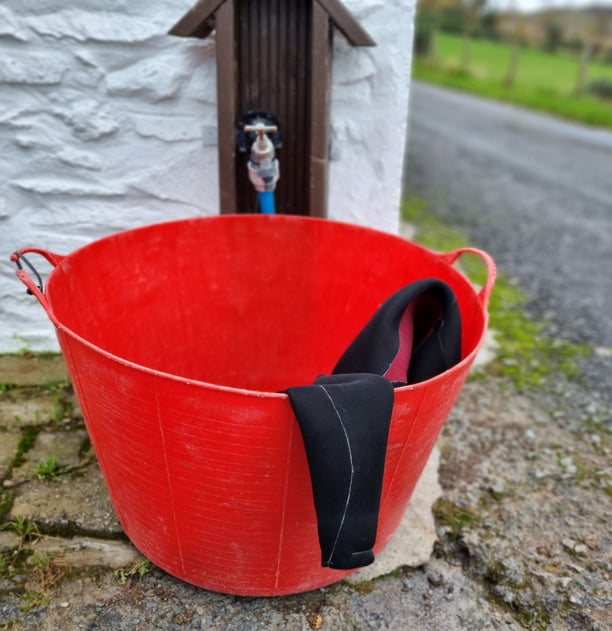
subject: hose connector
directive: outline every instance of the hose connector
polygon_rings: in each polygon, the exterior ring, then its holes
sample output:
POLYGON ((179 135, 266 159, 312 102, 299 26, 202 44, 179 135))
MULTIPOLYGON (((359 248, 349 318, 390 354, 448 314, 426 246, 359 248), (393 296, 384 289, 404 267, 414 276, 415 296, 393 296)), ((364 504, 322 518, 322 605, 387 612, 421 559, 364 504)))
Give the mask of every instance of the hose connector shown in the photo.
POLYGON ((275 149, 274 145, 267 134, 277 133, 278 129, 275 125, 267 125, 261 121, 255 124, 251 125, 246 125, 243 130, 247 133, 254 133, 258 136, 251 146, 250 158, 248 164, 249 178, 255 189, 259 192, 271 192, 275 190, 278 181, 280 177, 280 168, 279 163, 275 156, 275 149))

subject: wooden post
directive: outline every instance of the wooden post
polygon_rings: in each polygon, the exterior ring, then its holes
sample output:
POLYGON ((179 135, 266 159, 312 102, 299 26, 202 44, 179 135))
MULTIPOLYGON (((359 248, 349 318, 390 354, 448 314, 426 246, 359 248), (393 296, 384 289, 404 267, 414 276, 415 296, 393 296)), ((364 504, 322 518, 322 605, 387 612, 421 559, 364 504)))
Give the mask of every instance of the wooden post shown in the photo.
POLYGON ((310 177, 309 188, 310 214, 314 216, 325 217, 327 212, 328 174, 330 130, 331 48, 331 31, 328 13, 315 1, 312 19, 313 20, 311 52, 312 84, 319 92, 318 97, 314 103, 310 113, 310 177))
POLYGON ((222 213, 238 213, 238 205, 236 187, 236 154, 235 123, 239 114, 236 110, 235 94, 237 78, 236 54, 235 13, 233 2, 226 2, 218 10, 216 17, 217 43, 218 146, 220 199, 220 209, 222 213))
POLYGON ((222 213, 251 212, 256 210, 256 197, 247 176, 246 167, 247 156, 236 154, 236 122, 250 109, 267 110, 279 118, 284 145, 278 156, 281 166, 281 176, 276 193, 277 211, 282 213, 307 214, 323 217, 327 214, 328 167, 329 157, 332 25, 336 26, 353 46, 374 46, 374 42, 339 0, 305 0, 290 2, 283 0, 200 0, 170 31, 172 35, 206 38, 216 27, 220 209, 222 213))

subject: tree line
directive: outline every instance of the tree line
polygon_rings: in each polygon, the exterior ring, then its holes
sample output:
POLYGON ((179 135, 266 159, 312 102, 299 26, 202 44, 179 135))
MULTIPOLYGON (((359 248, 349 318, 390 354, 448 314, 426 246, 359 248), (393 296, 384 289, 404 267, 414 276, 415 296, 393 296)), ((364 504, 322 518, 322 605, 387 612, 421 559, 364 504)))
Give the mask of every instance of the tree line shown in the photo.
MULTIPOLYGON (((471 43, 474 38, 506 42, 512 47, 503 83, 510 87, 515 83, 518 72, 522 48, 528 46, 536 46, 552 54, 563 52, 576 55, 578 62, 575 86, 576 93, 583 93, 587 88, 588 65, 594 60, 612 64, 612 8, 595 6, 584 9, 547 9, 534 13, 525 13, 511 7, 503 10, 490 6, 486 0, 419 0, 416 24, 415 53, 426 58, 435 65, 438 61, 437 36, 440 31, 462 36, 461 68, 468 72, 471 59, 471 43)), ((612 86, 608 80, 601 82, 604 97, 612 97, 612 86)))

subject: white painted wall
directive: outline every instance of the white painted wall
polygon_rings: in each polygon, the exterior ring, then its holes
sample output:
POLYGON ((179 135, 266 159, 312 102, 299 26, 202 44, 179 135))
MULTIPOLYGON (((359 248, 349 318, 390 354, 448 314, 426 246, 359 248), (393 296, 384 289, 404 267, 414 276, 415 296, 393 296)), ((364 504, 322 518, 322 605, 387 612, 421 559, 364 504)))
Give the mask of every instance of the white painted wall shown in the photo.
MULTIPOLYGON (((18 247, 33 245, 65 254, 104 235, 151 222, 218 213, 215 41, 168 37, 165 32, 188 10, 193 0, 35 0, 2 0, 0 7, 0 352, 58 349, 53 328, 35 299, 26 296, 7 258, 18 247)), ((332 156, 329 198, 330 218, 368 225, 392 232, 397 230, 406 120, 415 0, 345 0, 345 4, 379 44, 375 49, 352 49, 338 33, 335 38, 332 98, 332 156)))

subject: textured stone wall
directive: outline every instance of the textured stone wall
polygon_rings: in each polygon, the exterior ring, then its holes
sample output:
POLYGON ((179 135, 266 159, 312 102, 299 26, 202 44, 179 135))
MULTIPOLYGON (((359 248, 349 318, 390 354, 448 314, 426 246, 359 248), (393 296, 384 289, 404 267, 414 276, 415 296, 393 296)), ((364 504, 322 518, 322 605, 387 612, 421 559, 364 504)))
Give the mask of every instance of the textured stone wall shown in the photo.
POLYGON ((415 3, 411 0, 353 0, 344 2, 377 42, 376 48, 353 48, 338 34, 335 38, 332 96, 332 160, 330 167, 329 215, 333 219, 363 224, 392 232, 398 231, 401 180, 408 109, 408 96, 415 3))
MULTIPOLYGON (((166 36, 166 31, 191 7, 192 0, 158 0, 155 4, 141 0, 80 0, 68 3, 62 0, 2 0, 0 16, 0 351, 57 349, 53 331, 37 301, 25 297, 7 259, 15 248, 32 244, 65 254, 105 234, 148 223, 190 216, 216 214, 218 206, 215 43, 214 36, 204 41, 166 36)), ((330 218, 367 224, 386 230, 396 231, 406 119, 414 0, 346 0, 346 4, 379 43, 375 49, 352 49, 338 33, 335 38, 332 99, 332 156, 329 198, 330 218)))

